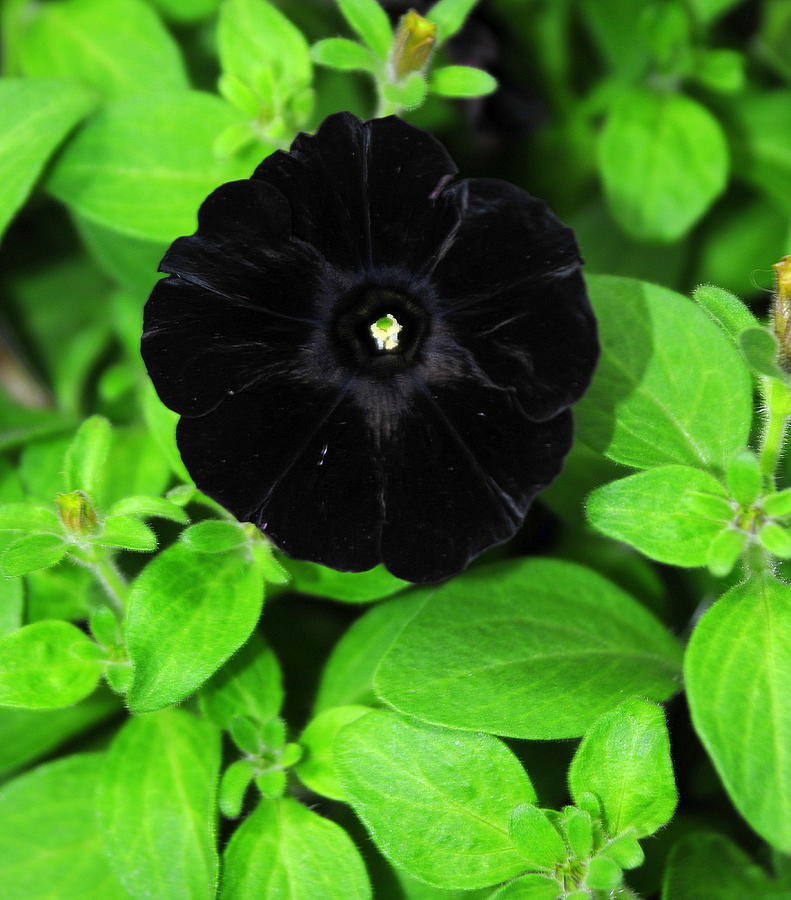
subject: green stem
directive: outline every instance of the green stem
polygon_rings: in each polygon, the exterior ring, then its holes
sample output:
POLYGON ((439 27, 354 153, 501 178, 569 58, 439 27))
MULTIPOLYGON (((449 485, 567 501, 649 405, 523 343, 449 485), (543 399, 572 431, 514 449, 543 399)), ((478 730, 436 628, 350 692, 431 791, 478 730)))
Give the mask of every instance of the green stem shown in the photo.
POLYGON ((126 581, 116 566, 109 554, 103 553, 93 560, 90 565, 95 576, 105 590, 115 609, 119 614, 123 616, 128 586, 126 581))
POLYGON ((763 429, 759 459, 760 470, 770 489, 775 489, 775 472, 782 452, 785 434, 791 412, 791 392, 786 384, 775 378, 765 378, 763 389, 766 406, 766 414, 763 429))

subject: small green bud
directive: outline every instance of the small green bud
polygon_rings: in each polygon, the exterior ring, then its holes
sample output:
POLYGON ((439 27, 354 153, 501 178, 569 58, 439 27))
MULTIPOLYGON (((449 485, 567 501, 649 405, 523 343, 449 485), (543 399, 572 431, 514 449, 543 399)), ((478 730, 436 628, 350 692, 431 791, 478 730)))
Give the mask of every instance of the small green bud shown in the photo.
POLYGON ((414 10, 409 10, 400 20, 391 52, 391 64, 393 73, 398 81, 405 79, 410 73, 422 71, 426 65, 436 43, 437 31, 437 26, 420 15, 414 10))
POLYGON ((707 556, 707 566, 710 572, 717 577, 725 577, 731 570, 743 552, 747 539, 747 535, 735 529, 727 528, 720 532, 714 537, 709 546, 707 556))
POLYGON ((762 480, 759 465, 756 455, 751 450, 745 450, 731 459, 727 467, 726 477, 728 486, 733 496, 741 506, 752 506, 761 494, 762 480))
POLYGON ((784 559, 791 559, 791 534, 777 523, 769 522, 761 530, 758 535, 760 543, 764 548, 775 556, 784 559))
POLYGON ((66 493, 60 493, 55 498, 61 520, 66 530, 74 536, 83 536, 91 534, 97 530, 98 522, 95 510, 87 495, 82 491, 77 490, 66 493))
POLYGON ((584 810, 571 806, 564 808, 562 826, 568 843, 574 855, 583 859, 589 857, 593 849, 593 828, 590 814, 584 810))

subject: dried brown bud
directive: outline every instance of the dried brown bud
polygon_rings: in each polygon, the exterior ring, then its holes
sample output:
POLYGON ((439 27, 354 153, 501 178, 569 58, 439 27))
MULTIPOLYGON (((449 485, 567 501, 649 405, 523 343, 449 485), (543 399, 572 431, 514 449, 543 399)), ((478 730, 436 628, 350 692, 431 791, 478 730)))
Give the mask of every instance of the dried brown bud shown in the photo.
POLYGON ((400 20, 391 52, 391 63, 395 77, 399 82, 407 77, 410 73, 422 71, 427 62, 436 42, 437 26, 413 10, 409 10, 400 20))
POLYGON ((87 495, 81 491, 73 491, 73 492, 57 494, 56 501, 60 517, 67 531, 75 535, 86 535, 94 532, 97 527, 97 517, 94 509, 87 495))
POLYGON ((779 349, 778 362, 785 371, 791 371, 791 256, 785 256, 773 266, 776 274, 776 289, 773 301, 771 315, 772 329, 778 342, 779 349))

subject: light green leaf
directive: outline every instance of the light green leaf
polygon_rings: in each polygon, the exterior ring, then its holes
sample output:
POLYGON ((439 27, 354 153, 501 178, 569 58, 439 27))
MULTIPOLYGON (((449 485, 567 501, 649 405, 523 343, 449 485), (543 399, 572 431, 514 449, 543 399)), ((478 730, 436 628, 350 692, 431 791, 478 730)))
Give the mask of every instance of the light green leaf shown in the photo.
POLYGON ((232 763, 224 772, 220 781, 218 797, 218 805, 223 815, 229 818, 238 818, 241 813, 245 795, 255 775, 255 764, 252 760, 240 759, 232 763))
POLYGON ((387 101, 407 109, 412 109, 422 104, 425 99, 428 89, 428 84, 423 74, 419 72, 413 72, 407 76, 403 82, 397 84, 385 83, 382 87, 382 94, 387 101))
POLYGON ((301 593, 354 603, 366 603, 388 597, 410 586, 410 583, 395 577, 381 565, 360 573, 340 572, 315 563, 286 559, 283 563, 293 579, 293 588, 301 593))
POLYGON ((363 861, 352 841, 340 826, 310 810, 290 797, 269 802, 263 801, 233 834, 224 855, 220 900, 354 900, 370 900, 371 890, 363 861))
POLYGON ((176 442, 176 427, 179 417, 176 413, 167 408, 159 399, 151 382, 147 379, 144 383, 140 397, 144 421, 148 430, 153 437, 170 466, 174 474, 181 480, 189 484, 192 480, 180 456, 176 442))
POLYGON ((701 832, 686 835, 676 842, 669 855, 663 878, 662 900, 735 900, 739 898, 755 898, 759 900, 782 900, 787 894, 780 885, 770 879, 766 872, 724 835, 701 832))
POLYGON ((460 30, 472 9, 479 0, 439 0, 426 12, 426 18, 437 26, 438 42, 442 43, 447 40, 460 30))
POLYGON ((758 499, 762 492, 762 478, 758 458, 754 452, 748 449, 734 456, 727 466, 726 475, 727 484, 732 495, 739 504, 746 507, 752 506, 758 499))
POLYGON ((346 799, 335 768, 333 744, 338 731, 346 725, 370 711, 369 707, 357 705, 349 705, 330 708, 319 714, 309 722, 298 740, 306 753, 295 768, 300 779, 308 788, 321 795, 342 801, 346 799))
POLYGON ((152 711, 179 701, 197 689, 247 640, 259 616, 263 599, 263 581, 257 567, 252 566, 244 553, 237 551, 210 558, 178 543, 165 550, 150 562, 134 582, 130 591, 125 632, 128 651, 134 667, 133 681, 127 698, 130 708, 136 712, 152 711))
POLYGON ((219 97, 196 91, 181 91, 122 99, 110 104, 85 124, 58 159, 47 185, 48 189, 80 216, 106 228, 149 241, 172 241, 175 237, 195 231, 197 209, 206 196, 221 183, 250 176, 253 160, 235 157, 221 161, 214 158, 212 146, 217 134, 237 119, 235 111, 219 97))
POLYGON ((470 889, 494 884, 514 876, 525 868, 525 860, 513 846, 508 833, 508 819, 513 806, 536 800, 531 782, 521 765, 504 743, 489 735, 453 731, 409 722, 393 712, 372 711, 343 728, 335 739, 336 768, 346 796, 382 853, 394 864, 421 880, 439 887, 470 889))
POLYGON ((266 645, 255 630, 247 642, 202 688, 199 695, 201 712, 221 729, 229 730, 233 719, 240 716, 249 716, 263 724, 279 714, 283 699, 282 673, 275 655, 266 645))
MULTIPOLYGON (((0 636, 15 631, 22 625, 24 608, 24 600, 23 583, 20 578, 0 576, 0 636)), ((0 534, 0 547, 5 537, 0 534)))
POLYGON ((615 837, 632 828, 637 837, 649 836, 670 820, 676 807, 677 797, 670 753, 669 736, 662 707, 635 697, 600 717, 586 733, 573 758, 568 776, 571 793, 577 804, 582 793, 591 792, 601 801, 606 828, 610 837, 615 837))
POLYGON ((33 710, 17 708, 0 708, 0 777, 4 778, 48 753, 83 732, 89 730, 118 711, 120 702, 107 690, 101 687, 97 691, 76 705, 53 710, 33 710))
POLYGON ((424 604, 395 639, 374 675, 375 690, 383 700, 406 714, 435 724, 531 739, 552 739, 579 736, 601 714, 616 705, 625 695, 640 694, 661 700, 678 690, 680 647, 674 638, 637 601, 598 574, 573 563, 537 558, 503 563, 470 571, 438 588, 419 592, 424 604))
POLYGON ((742 331, 739 335, 739 345, 746 361, 753 371, 758 374, 785 380, 786 375, 777 363, 778 351, 778 342, 774 335, 766 328, 759 326, 753 326, 742 331))
POLYGON ((247 543, 247 537, 239 524, 231 522, 218 520, 207 520, 195 524, 184 530, 179 538, 194 551, 204 553, 220 553, 242 546, 247 543))
POLYGON ((334 648, 323 670, 314 707, 314 715, 335 706, 371 703, 375 699, 372 685, 374 673, 382 657, 398 634, 422 605, 424 598, 421 593, 417 592, 376 605, 352 624, 334 648))
POLYGON ((586 885, 591 889, 598 891, 606 891, 608 894, 620 885, 623 879, 623 875, 619 866, 612 860, 603 855, 590 860, 586 877, 586 885))
POLYGON ((0 895, 6 900, 77 900, 126 900, 130 897, 115 877, 100 847, 100 834, 95 815, 95 795, 103 756, 85 753, 66 757, 44 765, 6 784, 0 791, 0 820, 3 824, 0 834, 0 895))
POLYGON ((707 49, 699 52, 697 57, 694 78, 705 87, 711 90, 727 94, 739 92, 743 89, 745 82, 745 68, 746 58, 744 54, 735 50, 723 49, 707 49))
MULTIPOLYGON (((587 515, 592 525, 607 536, 630 544, 650 558, 673 565, 694 567, 706 564, 709 545, 729 520, 700 515, 689 502, 699 495, 712 495, 725 499, 727 494, 720 482, 704 471, 685 466, 670 465, 657 467, 605 485, 592 492, 587 503, 587 515)), ((731 517, 735 514, 725 506, 731 517)))
POLYGON ((373 52, 383 59, 387 57, 393 38, 393 33, 387 15, 377 0, 337 0, 341 12, 352 29, 357 33, 373 52))
POLYGON ((75 124, 88 112, 92 103, 90 95, 77 85, 50 80, 35 81, 22 79, 4 78, 0 83, 0 238, 14 215, 24 202, 48 159, 75 124))
POLYGON ((369 50, 358 43, 344 38, 327 38, 319 41, 311 46, 310 51, 312 59, 315 63, 342 71, 352 71, 356 70, 373 72, 377 71, 381 64, 369 50))
POLYGON ((729 165, 727 143, 719 123, 702 105, 680 93, 637 89, 622 96, 610 111, 599 141, 598 161, 606 195, 614 216, 627 232, 643 240, 672 241, 682 237, 707 210, 726 185, 729 165))
POLYGON ((184 711, 172 709, 130 719, 116 735, 105 757, 98 792, 98 811, 102 843, 113 870, 126 889, 136 898, 161 897, 170 900, 209 900, 215 896, 218 876, 218 861, 215 846, 215 798, 220 760, 220 733, 208 723, 184 711))
POLYGON ((125 497, 114 504, 108 511, 108 516, 137 516, 143 518, 161 518, 181 524, 189 523, 189 517, 182 507, 168 500, 159 497, 142 495, 134 495, 125 497))
POLYGON ((105 477, 100 481, 97 499, 98 506, 104 508, 129 495, 158 495, 166 488, 171 479, 171 471, 166 458, 159 448, 156 441, 142 423, 114 428, 114 442, 110 450, 105 477))
POLYGON ((153 530, 139 519, 129 516, 121 516, 117 515, 108 517, 103 524, 101 532, 95 539, 95 543, 104 546, 116 547, 127 550, 144 552, 156 550, 158 543, 157 536, 153 530))
POLYGON ((38 532, 58 534, 62 533, 62 526, 59 519, 50 508, 38 504, 21 502, 14 502, 0 504, 0 531, 25 532, 25 533, 38 532))
POLYGON ((77 654, 96 645, 80 630, 65 621, 52 620, 33 623, 0 638, 0 705, 33 709, 50 709, 72 705, 90 694, 97 685, 102 669, 102 663, 77 654))
MULTIPOLYGON (((143 304, 158 277, 157 267, 166 249, 166 240, 157 242, 134 237, 109 227, 105 227, 74 213, 73 220, 83 242, 91 256, 102 270, 125 290, 131 292, 132 297, 123 311, 128 312, 133 302, 134 310, 140 322, 133 332, 131 328, 120 335, 125 347, 132 345, 134 336, 133 357, 139 363, 139 351, 137 343, 137 331, 142 328, 142 312, 143 304)), ((119 300, 115 294, 113 306, 114 318, 118 320, 119 300)))
POLYGON ((164 18, 179 23, 190 24, 204 20, 215 12, 219 4, 219 0, 150 0, 161 13, 164 18))
POLYGON ((102 0, 61 0, 33 7, 20 44, 21 67, 24 74, 37 78, 58 77, 77 80, 107 99, 184 88, 188 85, 186 71, 177 45, 149 6, 141 0, 113 0, 112 5, 102 0))
POLYGON ((63 537, 53 534, 30 534, 18 538, 8 545, 0 554, 0 576, 19 576, 55 565, 63 558, 67 551, 68 547, 63 537))
POLYGON ((313 75, 308 44, 302 32, 288 20, 276 6, 266 0, 224 0, 221 6, 217 33, 220 61, 223 72, 234 75, 249 86, 255 86, 262 67, 271 70, 276 82, 282 84, 286 91, 293 92, 310 84, 313 75))
POLYGON ((533 804, 521 804, 512 811, 509 821, 509 832, 515 845, 527 862, 527 868, 552 871, 567 858, 568 852, 563 838, 547 816, 546 813, 533 804))
POLYGON ((745 330, 760 324, 754 315, 747 307, 735 294, 714 285, 705 284, 697 287, 692 294, 693 298, 701 307, 719 326, 723 331, 736 341, 740 333, 745 330))
POLYGON ((489 900, 555 900, 560 897, 571 897, 570 894, 561 893, 562 889, 556 880, 547 876, 536 873, 530 873, 512 881, 490 895, 489 900))
POLYGON ((791 752, 791 708, 784 698, 791 680, 791 587, 767 575, 757 576, 727 592, 704 616, 694 630, 685 659, 685 680, 693 723, 737 810, 764 839, 786 853, 791 851, 791 752))
POLYGON ((104 476, 113 436, 110 421, 100 416, 94 415, 84 421, 75 435, 65 454, 63 465, 63 476, 64 490, 68 492, 81 490, 94 495, 101 485, 101 480, 104 476))
POLYGON ((596 275, 588 279, 590 295, 598 320, 602 354, 591 388, 575 410, 581 440, 615 461, 643 468, 675 463, 722 470, 729 458, 747 445, 753 413, 751 376, 735 346, 696 304, 672 291, 632 279, 596 275))
POLYGON ((442 96, 461 98, 472 98, 492 94, 497 88, 497 80, 487 72, 479 68, 455 65, 438 68, 432 71, 429 87, 431 92, 442 96))

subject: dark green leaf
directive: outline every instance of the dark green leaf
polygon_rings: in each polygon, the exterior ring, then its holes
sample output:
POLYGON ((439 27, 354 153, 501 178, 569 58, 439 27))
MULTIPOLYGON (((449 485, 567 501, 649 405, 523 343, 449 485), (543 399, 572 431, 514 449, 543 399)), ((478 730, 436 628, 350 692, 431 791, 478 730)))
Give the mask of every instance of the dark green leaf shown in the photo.
POLYGON ((184 711, 172 709, 130 719, 117 734, 105 758, 99 786, 98 807, 102 844, 112 867, 124 887, 135 897, 161 897, 170 900, 209 900, 215 896, 218 874, 218 861, 215 846, 215 799, 220 760, 220 733, 214 727, 184 711))
POLYGON ((370 900, 371 891, 363 861, 347 833, 336 824, 303 806, 291 797, 268 802, 264 800, 235 832, 225 851, 220 900, 358 900, 370 900))
POLYGON ((673 241, 684 235, 705 212, 726 186, 729 164, 727 143, 719 123, 703 106, 682 94, 639 89, 625 94, 610 112, 600 139, 598 160, 606 194, 614 216, 627 232, 645 240, 673 241))
POLYGON ((677 463, 704 468, 723 468, 730 457, 747 445, 752 418, 752 379, 736 347, 693 302, 668 290, 631 279, 597 276, 587 279, 599 325, 602 355, 592 386, 575 410, 581 439, 613 460, 642 468, 677 463))
POLYGON ((635 600, 595 572, 567 562, 539 558, 508 562, 474 570, 437 588, 421 592, 423 606, 396 637, 374 675, 375 689, 386 702, 407 714, 436 724, 532 739, 552 739, 579 736, 603 712, 612 708, 626 694, 640 694, 662 700, 677 690, 681 649, 674 638, 635 600))
POLYGON ((345 727, 337 735, 335 743, 336 767, 347 798, 381 851, 391 862, 418 878, 439 887, 470 889, 494 884, 516 875, 525 868, 525 860, 513 847, 508 831, 509 814, 515 805, 536 800, 530 780, 517 759, 503 743, 490 735, 460 732, 412 723, 391 712, 373 710, 345 727))
POLYGON ((180 543, 172 546, 152 560, 134 582, 129 597, 125 630, 128 652, 134 666, 134 676, 128 697, 130 709, 140 712, 158 709, 185 698, 211 676, 248 638, 259 616, 263 599, 263 579, 241 550, 210 559, 180 543))
POLYGON ((785 852, 791 852, 791 756, 785 750, 791 743, 791 707, 783 698, 791 677, 791 587, 768 576, 756 576, 732 589, 714 605, 696 625, 685 658, 685 679, 693 722, 736 808, 762 837, 785 852))
POLYGON ((66 622, 53 620, 37 622, 0 637, 0 705, 33 709, 50 709, 72 705, 90 694, 96 686, 102 671, 102 664, 94 659, 79 657, 78 652, 86 648, 96 646, 81 630, 66 622))
POLYGON ((669 737, 663 711, 658 705, 636 698, 627 701, 598 719, 585 734, 569 769, 569 786, 576 803, 584 792, 594 793, 601 803, 609 836, 615 837, 632 828, 638 838, 652 834, 671 819, 676 806, 677 798, 671 758, 669 737))

